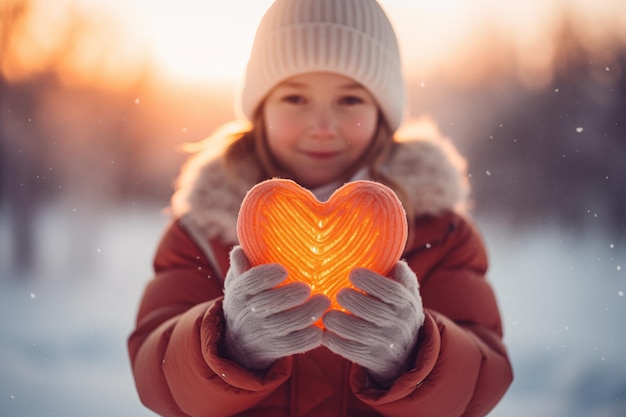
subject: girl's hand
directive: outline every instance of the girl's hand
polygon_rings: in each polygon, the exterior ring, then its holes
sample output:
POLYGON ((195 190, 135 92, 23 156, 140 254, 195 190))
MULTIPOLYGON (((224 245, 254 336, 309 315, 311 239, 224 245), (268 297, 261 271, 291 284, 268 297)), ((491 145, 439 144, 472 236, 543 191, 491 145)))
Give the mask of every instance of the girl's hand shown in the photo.
POLYGON ((412 352, 417 340, 418 332, 425 320, 417 277, 407 264, 401 260, 395 267, 388 278, 367 269, 359 268, 351 271, 350 280, 359 291, 347 288, 341 290, 337 295, 337 300, 348 312, 332 310, 325 314, 323 321, 326 330, 322 342, 328 349, 345 358, 366 368, 374 381, 380 386, 387 387, 399 376, 412 367, 412 352))
POLYGON ((268 264, 251 267, 247 258, 240 246, 236 246, 230 253, 231 265, 225 280, 223 309, 226 323, 225 328, 225 344, 227 356, 247 369, 258 370, 269 368, 276 359, 314 349, 321 344, 322 330, 313 324, 330 306, 330 299, 321 295, 310 296, 311 289, 304 283, 291 283, 275 288, 287 279, 287 271, 279 264, 268 264))

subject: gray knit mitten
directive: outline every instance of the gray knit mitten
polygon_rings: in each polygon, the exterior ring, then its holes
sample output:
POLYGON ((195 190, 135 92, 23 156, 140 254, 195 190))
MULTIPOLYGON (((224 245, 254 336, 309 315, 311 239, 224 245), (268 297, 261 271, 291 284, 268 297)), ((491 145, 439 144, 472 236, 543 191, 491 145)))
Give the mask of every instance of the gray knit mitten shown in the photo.
POLYGON ((275 360, 293 354, 302 353, 320 346, 322 337, 322 329, 314 324, 330 306, 330 300, 322 295, 310 296, 311 290, 305 283, 291 283, 276 287, 287 279, 287 271, 280 264, 267 264, 251 267, 247 258, 240 246, 236 246, 230 253, 230 267, 225 280, 223 308, 225 319, 225 344, 227 356, 245 368, 256 371, 269 368, 275 360))
POLYGON ((367 269, 359 268, 353 270, 350 275, 350 280, 358 290, 346 288, 339 291, 337 297, 338 303, 348 311, 330 310, 324 317, 323 322, 326 329, 322 343, 332 351, 345 358, 366 368, 371 378, 380 386, 387 387, 399 376, 412 367, 411 354, 416 344, 419 330, 425 319, 417 276, 404 261, 400 261, 394 268, 388 278, 367 269))

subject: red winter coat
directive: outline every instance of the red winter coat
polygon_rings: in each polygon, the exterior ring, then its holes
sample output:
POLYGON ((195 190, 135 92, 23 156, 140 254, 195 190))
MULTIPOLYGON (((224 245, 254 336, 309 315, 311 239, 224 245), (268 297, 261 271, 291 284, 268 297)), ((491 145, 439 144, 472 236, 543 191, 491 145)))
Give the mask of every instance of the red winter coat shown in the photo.
POLYGON ((486 280, 487 258, 481 237, 465 216, 454 211, 465 196, 460 159, 448 145, 427 141, 400 145, 404 149, 393 156, 390 172, 415 197, 410 200, 415 216, 414 239, 403 255, 418 277, 426 318, 420 331, 414 367, 396 380, 388 391, 369 386, 365 370, 321 347, 307 353, 278 360, 265 375, 254 374, 223 356, 223 278, 228 268, 228 252, 236 240, 233 233, 237 207, 249 185, 240 177, 237 183, 226 178, 219 163, 197 160, 189 165, 173 202, 176 218, 164 234, 154 260, 155 277, 147 286, 139 309, 136 328, 129 339, 129 351, 139 396, 145 405, 163 416, 361 416, 403 416, 426 417, 481 416, 487 414, 503 396, 512 380, 511 366, 502 339, 501 319, 492 289, 486 280))

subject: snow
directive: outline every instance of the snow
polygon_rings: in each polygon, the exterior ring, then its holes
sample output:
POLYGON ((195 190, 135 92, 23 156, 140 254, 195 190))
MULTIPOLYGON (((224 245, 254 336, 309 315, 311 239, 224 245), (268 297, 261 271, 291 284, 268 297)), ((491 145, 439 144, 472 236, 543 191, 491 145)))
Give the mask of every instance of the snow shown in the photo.
POLYGON ((22 284, 4 273, 0 278, 0 332, 3 336, 0 342, 0 417, 58 416, 75 417, 149 416, 154 415, 140 404, 135 391, 126 352, 125 340, 132 328, 136 310, 143 287, 150 275, 151 258, 166 220, 154 206, 111 214, 99 224, 93 240, 89 239, 79 243, 94 251, 88 263, 77 265, 68 255, 67 241, 77 234, 67 230, 73 224, 57 210, 43 217, 40 232, 45 241, 43 262, 22 284))
POLYGON ((505 323, 505 338, 513 361, 515 381, 507 395, 491 415, 504 417, 537 416, 581 417, 585 416, 612 417, 626 416, 626 352, 623 347, 626 341, 626 327, 622 324, 626 314, 626 303, 620 292, 626 285, 626 275, 616 267, 626 259, 626 241, 609 245, 602 234, 579 235, 550 226, 523 231, 498 227, 482 222, 483 231, 486 236, 492 264, 490 278, 496 290, 505 323))
MULTIPOLYGON (((0 417, 58 416, 71 417, 154 416, 139 401, 134 387, 126 350, 126 339, 133 326, 134 317, 143 288, 151 274, 151 259, 166 222, 159 206, 134 206, 103 211, 88 218, 101 218, 97 223, 75 219, 76 212, 65 206, 48 208, 38 223, 39 241, 38 264, 21 283, 3 267, 0 274, 0 417)), ((516 379, 508 393, 491 415, 497 417, 580 417, 584 416, 615 417, 626 415, 626 327, 623 323, 626 313, 626 275, 621 266, 626 264, 626 242, 608 238, 600 233, 581 236, 557 228, 545 227, 521 231, 478 220, 488 245, 492 266, 489 278, 495 288, 505 322, 505 340, 512 356, 516 379)), ((0 216, 0 246, 7 247, 7 219, 0 216)), ((7 261, 6 252, 0 256, 3 266, 7 261)))

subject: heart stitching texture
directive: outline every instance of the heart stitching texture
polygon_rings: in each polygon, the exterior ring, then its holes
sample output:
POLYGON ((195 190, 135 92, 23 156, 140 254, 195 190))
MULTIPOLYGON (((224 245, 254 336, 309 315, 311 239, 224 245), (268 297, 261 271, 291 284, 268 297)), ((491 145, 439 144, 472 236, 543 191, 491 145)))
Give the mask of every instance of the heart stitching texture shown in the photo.
POLYGON ((284 266, 288 272, 287 282, 301 281, 311 286, 312 292, 324 294, 332 300, 331 308, 339 308, 334 296, 341 288, 352 287, 348 278, 350 270, 359 267, 367 268, 386 276, 399 259, 405 247, 407 236, 407 223, 405 211, 399 199, 391 189, 379 183, 371 181, 356 181, 348 183, 336 190, 326 202, 319 202, 310 191, 301 187, 293 181, 284 179, 272 179, 257 184, 248 192, 241 205, 237 225, 237 231, 240 244, 253 266, 268 263, 278 263, 284 266))

